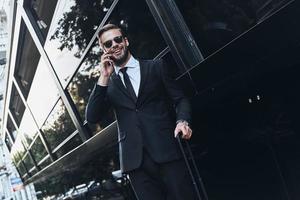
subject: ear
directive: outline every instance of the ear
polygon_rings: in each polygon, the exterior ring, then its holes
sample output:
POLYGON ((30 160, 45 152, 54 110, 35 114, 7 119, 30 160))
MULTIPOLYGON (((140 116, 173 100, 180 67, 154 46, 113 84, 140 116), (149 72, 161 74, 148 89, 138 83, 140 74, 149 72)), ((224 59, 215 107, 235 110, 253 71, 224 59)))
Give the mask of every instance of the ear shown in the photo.
POLYGON ((129 46, 129 42, 126 36, 124 39, 126 46, 129 46))

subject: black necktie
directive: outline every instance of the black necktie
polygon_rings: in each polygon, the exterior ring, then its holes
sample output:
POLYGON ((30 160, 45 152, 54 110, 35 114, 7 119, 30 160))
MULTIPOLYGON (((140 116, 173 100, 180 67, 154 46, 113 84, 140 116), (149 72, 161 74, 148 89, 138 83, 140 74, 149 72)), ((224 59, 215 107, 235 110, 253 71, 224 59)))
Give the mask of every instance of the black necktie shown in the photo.
POLYGON ((130 95, 136 103, 137 99, 137 97, 135 93, 132 85, 128 75, 126 71, 127 69, 127 67, 123 67, 123 68, 119 70, 121 71, 123 75, 124 81, 126 88, 130 95))

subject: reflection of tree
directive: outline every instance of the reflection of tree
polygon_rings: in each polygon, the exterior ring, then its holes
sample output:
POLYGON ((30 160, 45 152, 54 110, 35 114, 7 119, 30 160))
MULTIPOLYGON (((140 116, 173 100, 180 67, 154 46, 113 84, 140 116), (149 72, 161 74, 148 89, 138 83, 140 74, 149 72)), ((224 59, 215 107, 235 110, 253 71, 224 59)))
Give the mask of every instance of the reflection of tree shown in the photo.
POLYGON ((62 50, 66 48, 70 50, 75 46, 79 49, 75 56, 80 57, 84 51, 87 45, 95 32, 95 30, 100 23, 105 13, 108 9, 112 2, 112 0, 101 0, 103 1, 95 0, 88 0, 90 1, 82 0, 74 0, 74 5, 71 7, 69 12, 65 12, 60 20, 59 19, 58 25, 56 30, 51 37, 51 39, 58 39, 61 45, 60 45, 59 49, 62 50))
POLYGON ((31 151, 35 160, 37 163, 43 159, 47 154, 47 152, 40 138, 38 137, 35 141, 31 149, 31 151))
POLYGON ((97 152, 93 157, 93 159, 86 162, 80 166, 76 166, 76 169, 72 169, 72 167, 68 167, 66 171, 59 171, 62 173, 57 175, 49 177, 44 181, 35 184, 35 190, 43 192, 43 197, 64 194, 72 188, 76 186, 84 183, 88 184, 92 180, 102 183, 106 180, 111 180, 111 172, 115 170, 119 169, 118 160, 116 152, 117 150, 117 146, 113 147, 101 152, 102 153, 97 152))
MULTIPOLYGON (((57 39, 60 43, 59 49, 62 50, 64 49, 73 50, 75 46, 79 50, 74 55, 80 58, 86 47, 95 32, 95 30, 100 23, 106 13, 112 2, 112 0, 88 0, 90 1, 82 0, 75 0, 75 5, 70 8, 70 11, 64 13, 62 18, 60 19, 56 30, 51 36, 51 40, 57 39)), ((152 58, 160 52, 166 46, 163 42, 158 28, 145 2, 136 0, 132 2, 129 2, 136 6, 128 6, 129 1, 120 1, 114 11, 109 20, 109 22, 122 26, 128 34, 127 34, 130 40, 130 48, 134 55, 139 58, 152 58)), ((87 57, 86 62, 93 64, 97 63, 99 56, 99 52, 90 51, 87 57)))
POLYGON ((32 160, 29 155, 30 154, 27 154, 24 159, 24 161, 23 159, 24 163, 28 170, 29 170, 33 167, 34 167, 33 161, 32 160))
POLYGON ((54 148, 73 132, 75 131, 75 127, 66 109, 61 100, 60 100, 54 109, 44 125, 43 124, 42 131, 44 132, 46 139, 50 145, 52 149, 54 148))
POLYGON ((17 168, 20 174, 20 176, 22 176, 27 173, 27 172, 22 162, 21 162, 19 166, 17 168))

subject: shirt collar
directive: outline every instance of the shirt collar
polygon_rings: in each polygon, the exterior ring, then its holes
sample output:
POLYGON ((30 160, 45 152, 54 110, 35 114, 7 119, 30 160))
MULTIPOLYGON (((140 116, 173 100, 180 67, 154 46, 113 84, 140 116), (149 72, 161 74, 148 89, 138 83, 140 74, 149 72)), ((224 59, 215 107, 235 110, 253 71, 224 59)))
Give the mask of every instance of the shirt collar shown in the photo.
MULTIPOLYGON (((138 60, 136 60, 131 54, 130 58, 127 63, 124 67, 131 68, 136 68, 138 65, 138 60)), ((121 68, 120 66, 114 66, 115 71, 117 75, 118 75, 121 68)))

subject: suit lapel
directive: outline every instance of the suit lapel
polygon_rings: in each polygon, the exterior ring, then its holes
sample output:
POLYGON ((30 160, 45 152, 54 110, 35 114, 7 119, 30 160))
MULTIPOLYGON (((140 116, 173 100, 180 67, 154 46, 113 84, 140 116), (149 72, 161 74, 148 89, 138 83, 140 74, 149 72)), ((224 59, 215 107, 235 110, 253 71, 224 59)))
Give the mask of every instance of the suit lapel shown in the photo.
POLYGON ((138 102, 141 97, 144 91, 144 89, 147 79, 149 71, 149 64, 145 61, 141 60, 139 61, 140 67, 140 74, 141 78, 139 90, 138 95, 138 102))

